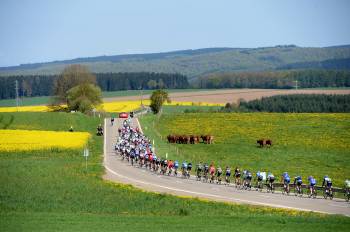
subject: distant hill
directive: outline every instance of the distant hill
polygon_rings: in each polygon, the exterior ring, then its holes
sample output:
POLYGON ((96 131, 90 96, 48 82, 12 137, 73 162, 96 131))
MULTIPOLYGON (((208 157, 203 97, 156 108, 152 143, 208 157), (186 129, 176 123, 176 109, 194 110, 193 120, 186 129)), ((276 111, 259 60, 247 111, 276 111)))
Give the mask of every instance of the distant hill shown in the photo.
POLYGON ((160 53, 142 54, 136 54, 80 58, 69 60, 30 64, 0 68, 0 75, 18 75, 47 74, 57 74, 68 64, 73 64, 78 63, 88 65, 92 71, 97 73, 118 72, 151 72, 174 73, 180 73, 188 76, 189 80, 194 80, 201 76, 213 73, 231 72, 276 70, 287 69, 306 69, 310 68, 331 69, 350 69, 350 45, 318 48, 314 47, 299 47, 292 45, 286 45, 282 46, 257 48, 208 48, 193 50, 186 50, 160 53))

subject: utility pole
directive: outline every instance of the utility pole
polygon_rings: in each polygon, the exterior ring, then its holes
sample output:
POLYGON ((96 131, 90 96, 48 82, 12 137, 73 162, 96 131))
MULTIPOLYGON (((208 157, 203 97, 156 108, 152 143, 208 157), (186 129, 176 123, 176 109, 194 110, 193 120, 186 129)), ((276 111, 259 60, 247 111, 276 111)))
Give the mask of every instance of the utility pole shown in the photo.
POLYGON ((19 81, 15 80, 15 84, 16 98, 16 104, 17 110, 18 112, 19 100, 19 93, 18 82, 19 81))
POLYGON ((299 89, 298 88, 298 80, 293 81, 295 82, 295 90, 299 89))

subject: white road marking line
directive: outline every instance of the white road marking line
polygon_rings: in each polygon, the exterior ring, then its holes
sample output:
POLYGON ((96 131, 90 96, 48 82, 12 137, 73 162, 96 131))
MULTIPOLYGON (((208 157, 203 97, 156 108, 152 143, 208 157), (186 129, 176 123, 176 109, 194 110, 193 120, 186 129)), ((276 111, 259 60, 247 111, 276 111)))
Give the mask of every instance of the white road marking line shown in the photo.
POLYGON ((346 208, 350 207, 350 206, 346 205, 339 205, 337 204, 331 203, 327 205, 332 206, 344 208, 346 208))

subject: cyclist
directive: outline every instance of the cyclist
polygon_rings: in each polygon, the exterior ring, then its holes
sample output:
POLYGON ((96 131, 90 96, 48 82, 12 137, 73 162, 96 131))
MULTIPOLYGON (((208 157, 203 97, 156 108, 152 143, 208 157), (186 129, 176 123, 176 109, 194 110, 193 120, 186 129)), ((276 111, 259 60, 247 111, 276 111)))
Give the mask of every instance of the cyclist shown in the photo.
POLYGON ((204 176, 206 183, 208 180, 209 167, 207 163, 205 163, 204 166, 204 176))
POLYGON ((155 153, 152 158, 153 158, 152 163, 152 167, 153 171, 156 171, 156 165, 157 157, 155 153))
POLYGON ((172 170, 174 166, 174 164, 172 160, 169 160, 168 165, 168 176, 170 176, 172 172, 172 170))
POLYGON ((331 200, 333 197, 332 186, 332 182, 331 178, 328 177, 328 175, 325 175, 323 180, 322 187, 325 187, 324 192, 324 197, 327 198, 327 196, 330 196, 331 200))
POLYGON ((289 194, 290 190, 289 186, 290 182, 290 177, 288 173, 289 172, 284 172, 282 175, 282 183, 284 184, 282 192, 283 194, 285 193, 289 194))
POLYGON ((187 177, 190 178, 190 176, 192 168, 192 164, 193 163, 189 162, 187 168, 187 177))
POLYGON ((251 189, 251 183, 252 175, 250 171, 249 170, 245 170, 244 179, 244 186, 247 188, 251 189))
POLYGON ((211 176, 210 181, 210 183, 213 183, 214 182, 215 174, 215 168, 213 164, 211 164, 209 168, 210 178, 211 176))
POLYGON ((295 195, 299 195, 298 194, 302 195, 302 186, 301 188, 302 184, 302 177, 300 176, 296 176, 294 180, 295 190, 295 195))
POLYGON ((275 179, 274 175, 270 172, 269 172, 267 177, 266 182, 267 183, 269 188, 268 187, 268 191, 271 191, 273 194, 274 190, 274 183, 275 179))
POLYGON ((201 175, 203 167, 202 166, 201 162, 199 162, 196 167, 197 179, 198 180, 200 181, 201 179, 201 175))
POLYGON ((226 165, 225 178, 226 184, 230 184, 231 169, 227 166, 226 165))
POLYGON ((177 160, 176 161, 175 159, 174 166, 174 173, 176 177, 178 173, 177 171, 179 166, 179 164, 177 160))
POLYGON ((312 176, 310 176, 308 177, 309 185, 309 197, 314 196, 312 197, 316 198, 316 193, 317 195, 315 188, 316 183, 316 179, 312 176))
POLYGON ((155 162, 156 167, 155 170, 156 171, 158 171, 160 164, 161 166, 161 162, 162 160, 158 157, 155 162))
POLYGON ((241 183, 240 177, 241 177, 240 169, 237 167, 235 169, 235 183, 237 188, 241 183))
POLYGON ((188 165, 186 161, 185 160, 182 164, 182 176, 185 177, 187 176, 187 172, 186 174, 188 165))
POLYGON ((111 124, 113 127, 114 121, 115 120, 113 116, 111 119, 111 124))
POLYGON ((256 187, 257 185, 257 189, 255 190, 259 190, 259 188, 261 192, 263 188, 263 176, 259 170, 256 174, 257 182, 256 187))
POLYGON ((344 185, 345 189, 345 193, 346 199, 348 202, 350 198, 350 180, 345 180, 344 185))
POLYGON ((161 173, 164 175, 165 175, 167 170, 168 164, 168 160, 166 159, 163 160, 163 165, 161 169, 161 173))
POLYGON ((218 166, 216 174, 217 176, 217 183, 220 184, 221 184, 222 179, 221 178, 222 174, 222 170, 220 166, 218 166))

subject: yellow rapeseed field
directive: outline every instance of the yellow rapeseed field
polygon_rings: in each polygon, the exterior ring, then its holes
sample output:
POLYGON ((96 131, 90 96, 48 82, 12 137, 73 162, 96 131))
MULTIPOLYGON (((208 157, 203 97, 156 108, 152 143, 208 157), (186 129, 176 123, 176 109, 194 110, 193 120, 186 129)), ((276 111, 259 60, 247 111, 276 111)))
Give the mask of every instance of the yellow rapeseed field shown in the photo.
MULTIPOLYGON (((141 106, 141 102, 139 101, 116 101, 114 102, 106 102, 102 104, 101 109, 107 112, 128 112, 136 110, 140 108, 141 106)), ((50 107, 46 106, 22 106, 20 107, 0 107, 0 112, 48 112, 53 110, 50 107)), ((174 101, 170 103, 166 103, 163 105, 176 106, 192 106, 190 105, 199 106, 222 106, 225 104, 209 103, 205 103, 181 102, 174 101)), ((150 105, 150 100, 143 100, 143 104, 146 105, 150 105)))
POLYGON ((0 151, 22 151, 39 150, 55 148, 72 149, 81 148, 86 144, 90 134, 86 132, 68 132, 46 131, 24 130, 0 130, 0 151))

